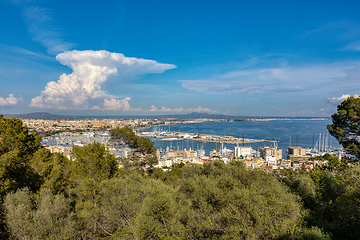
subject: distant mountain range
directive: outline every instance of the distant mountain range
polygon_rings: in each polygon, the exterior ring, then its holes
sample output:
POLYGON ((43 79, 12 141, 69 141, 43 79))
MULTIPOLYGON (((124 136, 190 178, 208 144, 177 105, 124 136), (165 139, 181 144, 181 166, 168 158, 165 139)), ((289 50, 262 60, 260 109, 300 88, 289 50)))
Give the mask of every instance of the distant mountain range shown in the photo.
POLYGON ((155 115, 149 116, 79 116, 61 115, 53 114, 45 112, 34 112, 36 113, 16 114, 4 114, 4 117, 18 118, 25 119, 43 119, 56 120, 69 119, 67 120, 76 119, 95 119, 93 118, 102 119, 130 119, 139 118, 156 119, 167 118, 186 119, 209 118, 221 119, 236 118, 241 118, 239 117, 233 117, 219 114, 197 113, 196 112, 188 114, 180 115, 159 115, 153 116, 155 115))
MULTIPOLYGON (((235 121, 245 121, 251 119, 264 119, 275 118, 280 120, 283 119, 314 119, 318 117, 261 117, 253 116, 249 117, 237 116, 233 116, 218 114, 199 113, 195 112, 189 114, 175 115, 169 115, 135 116, 79 116, 61 115, 53 114, 45 112, 34 112, 36 113, 16 114, 4 114, 4 117, 10 118, 31 119, 35 119, 58 120, 65 120, 88 119, 137 119, 141 118, 150 119, 166 119, 170 118, 179 119, 193 119, 204 118, 219 119, 223 119, 235 121)), ((317 118, 330 119, 326 117, 319 117, 317 118)))
POLYGON ((11 118, 31 119, 39 119, 54 120, 73 119, 78 119, 77 117, 73 116, 59 115, 43 112, 35 112, 35 113, 17 114, 4 114, 4 117, 11 118))

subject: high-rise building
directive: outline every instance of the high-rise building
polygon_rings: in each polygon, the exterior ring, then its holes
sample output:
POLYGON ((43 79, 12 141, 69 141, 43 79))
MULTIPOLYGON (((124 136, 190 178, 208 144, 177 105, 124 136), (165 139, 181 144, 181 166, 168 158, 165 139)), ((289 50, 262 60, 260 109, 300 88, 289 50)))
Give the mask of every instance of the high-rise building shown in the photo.
POLYGON ((261 147, 260 150, 260 157, 264 157, 263 158, 266 156, 272 156, 276 158, 276 160, 278 160, 282 159, 282 149, 274 147, 261 147))
POLYGON ((306 150, 304 148, 298 147, 288 147, 288 155, 301 156, 305 156, 306 154, 306 150))

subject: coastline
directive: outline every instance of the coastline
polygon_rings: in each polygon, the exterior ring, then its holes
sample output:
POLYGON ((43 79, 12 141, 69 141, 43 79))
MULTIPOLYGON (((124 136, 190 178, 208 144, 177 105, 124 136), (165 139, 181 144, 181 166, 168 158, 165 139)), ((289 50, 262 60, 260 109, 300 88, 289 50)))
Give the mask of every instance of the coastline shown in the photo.
POLYGON ((280 121, 323 121, 332 120, 329 118, 249 118, 247 119, 234 119, 230 120, 224 119, 217 119, 217 121, 214 121, 214 119, 207 119, 204 121, 198 120, 195 122, 194 121, 190 122, 177 122, 173 124, 156 124, 144 127, 138 127, 132 129, 135 131, 140 131, 149 129, 153 127, 171 126, 180 125, 190 124, 195 123, 214 122, 219 122, 217 123, 224 122, 253 122, 280 121))

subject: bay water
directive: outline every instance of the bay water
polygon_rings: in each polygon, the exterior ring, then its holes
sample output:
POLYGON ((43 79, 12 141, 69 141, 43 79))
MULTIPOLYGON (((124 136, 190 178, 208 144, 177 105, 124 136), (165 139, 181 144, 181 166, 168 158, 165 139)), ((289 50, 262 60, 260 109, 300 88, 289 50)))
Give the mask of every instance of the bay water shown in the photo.
MULTIPOLYGON (((146 131, 163 131, 180 132, 206 134, 222 135, 233 136, 239 138, 245 137, 246 138, 256 139, 275 140, 279 142, 275 144, 266 142, 246 144, 243 146, 250 146, 258 151, 260 147, 267 146, 271 147, 276 146, 283 150, 283 158, 286 158, 286 151, 289 146, 297 146, 305 148, 319 148, 319 143, 324 148, 341 148, 337 141, 328 132, 327 125, 331 124, 331 120, 272 120, 270 121, 250 121, 228 122, 208 122, 155 127, 145 130, 146 131)), ((155 148, 162 149, 170 148, 174 150, 191 149, 195 150, 200 149, 204 149, 207 156, 212 150, 221 148, 221 143, 204 143, 190 140, 172 141, 161 141, 153 138, 155 148)), ((229 144, 223 144, 228 149, 234 150, 235 145, 229 144)))

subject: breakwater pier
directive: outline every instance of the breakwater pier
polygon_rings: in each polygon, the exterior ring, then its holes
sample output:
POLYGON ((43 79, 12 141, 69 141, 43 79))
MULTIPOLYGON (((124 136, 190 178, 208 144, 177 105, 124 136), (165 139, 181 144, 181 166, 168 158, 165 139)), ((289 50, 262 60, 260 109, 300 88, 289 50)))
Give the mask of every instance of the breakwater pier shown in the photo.
POLYGON ((197 134, 193 133, 175 132, 139 132, 136 134, 146 137, 151 138, 155 138, 161 141, 170 141, 189 140, 203 142, 212 142, 216 143, 216 142, 228 144, 239 144, 267 142, 274 143, 278 142, 279 141, 271 140, 259 139, 241 138, 237 138, 233 136, 218 135, 210 134, 197 134))

